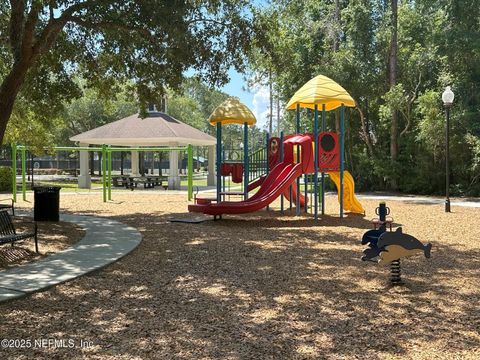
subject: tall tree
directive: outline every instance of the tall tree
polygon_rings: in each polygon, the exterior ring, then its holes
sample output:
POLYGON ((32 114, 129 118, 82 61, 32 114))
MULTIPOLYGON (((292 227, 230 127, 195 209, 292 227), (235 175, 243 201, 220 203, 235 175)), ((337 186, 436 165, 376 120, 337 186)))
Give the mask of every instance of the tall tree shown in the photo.
MULTIPOLYGON (((388 61, 388 74, 389 88, 391 89, 395 87, 397 83, 397 59, 398 37, 398 25, 397 21, 398 13, 398 0, 391 0, 391 37, 388 61)), ((390 153, 391 159, 394 163, 398 157, 398 113, 396 109, 393 109, 391 116, 392 115, 390 131, 390 153)), ((391 182, 392 188, 396 189, 398 185, 396 179, 392 177, 391 182)))
POLYGON ((135 79, 135 89, 141 101, 158 100, 166 87, 178 88, 186 70, 192 67, 213 83, 224 83, 227 78, 226 71, 232 66, 241 67, 245 51, 249 49, 251 33, 250 18, 246 0, 155 1, 85 0, 56 0, 46 1, 11 0, 0 3, 0 139, 2 143, 6 127, 18 96, 25 97, 27 103, 33 101, 45 108, 63 97, 69 98, 78 96, 78 89, 71 80, 72 71, 80 71, 87 80, 89 86, 95 86, 107 93, 115 92, 114 83, 120 79, 135 79))
POLYGON ((273 82, 272 73, 270 69, 269 74, 268 82, 269 86, 269 120, 268 129, 270 136, 272 136, 273 126, 273 82))

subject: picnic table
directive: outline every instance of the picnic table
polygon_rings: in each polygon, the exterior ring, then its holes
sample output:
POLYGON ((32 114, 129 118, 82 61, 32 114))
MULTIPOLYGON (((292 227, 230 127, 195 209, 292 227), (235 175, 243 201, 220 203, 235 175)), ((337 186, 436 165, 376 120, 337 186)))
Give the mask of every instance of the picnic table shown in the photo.
POLYGON ((168 183, 163 185, 163 181, 167 180, 165 177, 157 175, 153 175, 139 176, 141 177, 126 175, 116 176, 112 177, 113 186, 118 187, 124 187, 128 189, 133 189, 138 187, 138 184, 143 184, 145 189, 149 188, 153 188, 156 186, 162 186, 166 191, 168 188, 168 183))

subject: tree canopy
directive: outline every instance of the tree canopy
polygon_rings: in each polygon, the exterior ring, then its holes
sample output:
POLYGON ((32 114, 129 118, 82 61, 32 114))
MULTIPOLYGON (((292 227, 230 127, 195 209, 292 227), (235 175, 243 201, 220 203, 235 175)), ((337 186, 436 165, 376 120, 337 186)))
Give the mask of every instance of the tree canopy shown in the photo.
MULTIPOLYGON (((260 75, 272 71, 274 84, 284 104, 306 81, 319 74, 329 76, 346 88, 357 102, 357 109, 348 110, 346 161, 355 175, 359 189, 391 189, 393 185, 400 191, 432 193, 443 193, 445 174, 445 116, 442 109, 441 94, 446 85, 451 85, 456 95, 452 110, 451 149, 452 178, 457 194, 480 194, 478 167, 478 141, 480 134, 479 108, 480 104, 480 66, 480 8, 475 0, 458 1, 452 0, 386 1, 364 0, 309 0, 305 1, 273 0, 268 7, 259 8, 255 18, 257 25, 266 30, 256 37, 249 71, 260 75)), ((312 130, 313 115, 308 112, 303 112, 301 129, 312 130)), ((338 130, 338 117, 335 112, 327 117, 331 129, 338 130)), ((287 113, 285 129, 291 127, 294 115, 287 113)))
POLYGON ((119 85, 129 81, 131 90, 143 105, 148 101, 158 101, 167 88, 178 88, 181 84, 186 70, 194 69, 201 78, 213 84, 223 84, 227 79, 226 71, 232 66, 241 69, 245 54, 251 43, 251 14, 246 0, 154 1, 79 0, 38 1, 12 0, 0 2, 0 143, 3 139, 6 127, 18 99, 22 99, 22 110, 53 117, 59 113, 65 101, 80 97, 81 91, 73 79, 74 74, 85 79, 87 86, 97 88, 99 93, 106 96, 116 93, 119 85))

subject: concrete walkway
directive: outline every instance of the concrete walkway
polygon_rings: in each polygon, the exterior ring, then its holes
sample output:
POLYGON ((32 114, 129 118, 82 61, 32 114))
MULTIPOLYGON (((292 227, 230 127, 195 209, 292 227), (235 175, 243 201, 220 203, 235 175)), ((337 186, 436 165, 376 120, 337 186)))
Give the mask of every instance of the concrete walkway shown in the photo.
MULTIPOLYGON (((360 199, 364 198, 365 199, 383 200, 388 201, 386 200, 409 202, 422 204, 445 204, 445 198, 430 197, 411 195, 392 195, 384 194, 386 195, 371 193, 359 193, 355 195, 360 199)), ((465 200, 451 199, 451 205, 454 206, 469 207, 480 208, 480 200, 465 200)))
MULTIPOLYGON (((139 245, 142 239, 141 234, 135 229, 113 220, 98 217, 73 215, 62 215, 59 220, 76 223, 86 231, 85 237, 73 246, 63 251, 59 252, 35 262, 0 271, 0 302, 21 297, 25 295, 78 277, 111 264, 129 253, 139 245)), ((42 245, 39 241, 40 251, 42 245)))

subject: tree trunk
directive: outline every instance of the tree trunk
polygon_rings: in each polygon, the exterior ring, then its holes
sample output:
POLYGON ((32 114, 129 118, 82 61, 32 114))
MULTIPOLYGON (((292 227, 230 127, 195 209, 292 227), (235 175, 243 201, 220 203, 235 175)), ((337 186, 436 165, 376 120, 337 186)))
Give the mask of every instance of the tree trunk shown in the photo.
POLYGON ((339 48, 339 40, 340 42, 339 36, 339 32, 338 32, 341 26, 340 23, 340 2, 339 0, 335 0, 335 8, 334 19, 335 23, 334 28, 333 49, 333 52, 337 52, 339 48))
MULTIPOLYGON (((397 49, 398 45, 397 40, 397 22, 398 4, 398 0, 391 0, 391 28, 392 32, 389 56, 389 85, 390 89, 396 85, 397 77, 397 49)), ((396 161, 398 157, 398 116, 397 111, 392 111, 392 118, 390 136, 390 153, 392 162, 396 161)), ((397 179, 392 177, 391 183, 392 189, 396 190, 398 187, 397 179)))
POLYGON ((17 96, 24 81, 28 70, 31 64, 24 60, 15 63, 10 72, 5 78, 0 87, 0 144, 2 144, 8 122, 13 111, 14 104, 17 96))
POLYGON ((281 123, 280 114, 280 95, 277 93, 277 127, 277 136, 280 137, 280 128, 281 123))
MULTIPOLYGON (((373 151, 373 147, 367 123, 368 119, 366 121, 366 116, 361 108, 357 102, 356 104, 356 108, 359 113, 361 122, 362 136, 367 146, 369 154, 373 157, 374 153, 373 151)), ((368 104, 368 100, 366 100, 367 105, 368 104)))

